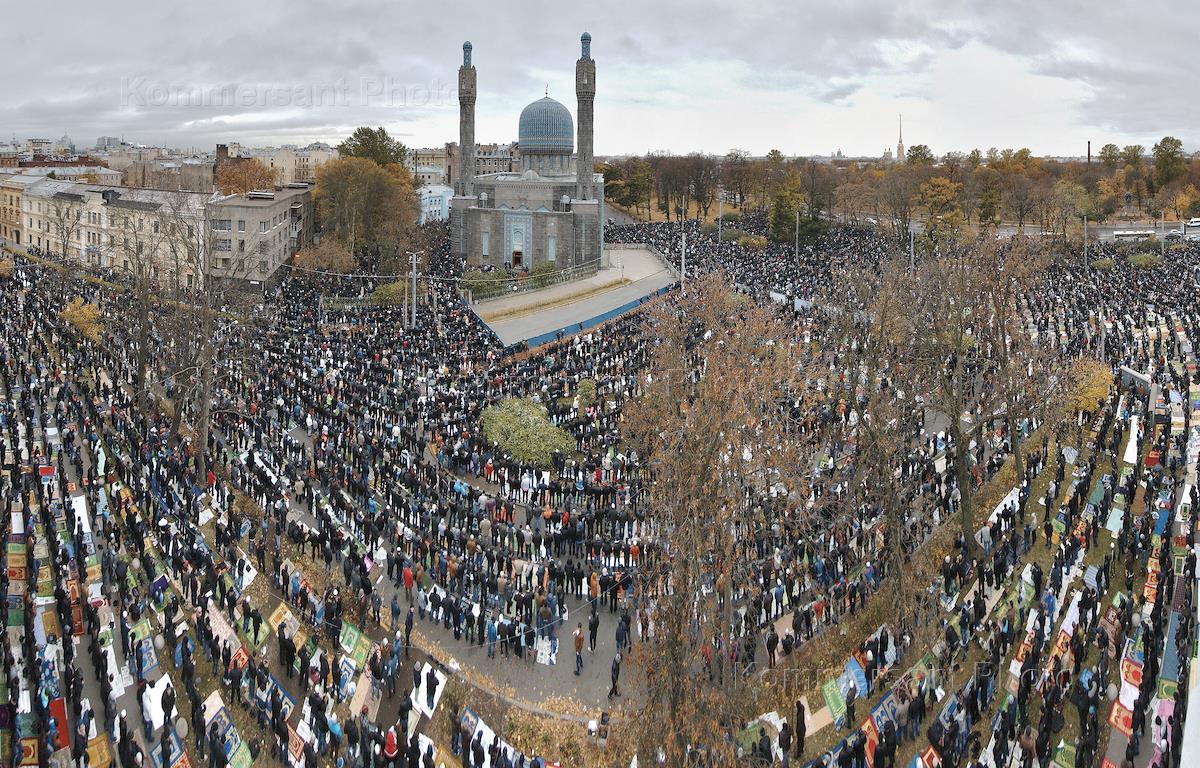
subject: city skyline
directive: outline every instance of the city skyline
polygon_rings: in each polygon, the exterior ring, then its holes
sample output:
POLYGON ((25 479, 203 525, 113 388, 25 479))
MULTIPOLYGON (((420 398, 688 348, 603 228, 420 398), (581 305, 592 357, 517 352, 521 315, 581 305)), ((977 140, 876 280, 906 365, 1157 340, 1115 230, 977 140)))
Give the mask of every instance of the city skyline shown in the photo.
POLYGON ((270 2, 238 9, 235 24, 208 10, 133 4, 118 18, 93 8, 80 8, 55 21, 61 55, 35 44, 33 10, 16 7, 9 98, 0 110, 2 138, 70 135, 83 147, 102 135, 126 136, 143 144, 209 149, 218 142, 260 145, 337 143, 359 125, 382 125, 409 147, 438 146, 454 139, 457 107, 455 72, 463 40, 473 41, 480 84, 477 140, 502 143, 516 139, 515 113, 545 92, 573 109, 570 73, 581 31, 591 32, 601 69, 596 98, 597 155, 622 155, 655 151, 723 153, 735 147, 759 156, 776 147, 787 155, 879 156, 897 140, 899 114, 904 113, 906 145, 928 144, 938 156, 948 151, 1027 146, 1037 155, 1081 156, 1107 143, 1151 145, 1165 134, 1180 137, 1189 152, 1197 149, 1200 108, 1162 75, 1183 68, 1186 42, 1197 29, 1179 3, 1151 2, 1120 24, 1088 16, 1082 3, 1010 3, 999 9, 982 3, 819 4, 794 11, 761 4, 691 4, 686 11, 617 4, 601 12, 533 4, 514 14, 487 4, 469 4, 454 21, 406 16, 403 9, 369 0, 347 6, 311 1, 301 10, 270 2), (153 34, 97 56, 87 53, 89 42, 115 36, 133 20, 153 34), (1157 41, 1149 53, 1123 43, 1147 34, 1157 41))

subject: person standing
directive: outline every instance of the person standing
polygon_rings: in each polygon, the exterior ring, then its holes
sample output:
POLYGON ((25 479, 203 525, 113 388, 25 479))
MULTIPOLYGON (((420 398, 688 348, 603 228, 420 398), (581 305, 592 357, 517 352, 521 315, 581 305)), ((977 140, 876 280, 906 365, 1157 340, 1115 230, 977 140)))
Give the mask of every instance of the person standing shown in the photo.
POLYGON ((574 674, 579 677, 583 664, 582 654, 583 644, 583 627, 580 621, 573 633, 573 637, 575 653, 575 667, 574 674))
POLYGON ((600 621, 599 616, 594 603, 592 609, 589 619, 589 651, 594 654, 595 652, 600 621))
POLYGON ((608 694, 609 701, 615 696, 621 696, 618 683, 622 658, 621 653, 617 652, 614 657, 611 668, 611 680, 612 684, 608 694))
POLYGON ((806 732, 806 714, 805 707, 801 699, 797 699, 795 703, 795 727, 793 740, 795 744, 795 758, 799 760, 803 757, 806 732))

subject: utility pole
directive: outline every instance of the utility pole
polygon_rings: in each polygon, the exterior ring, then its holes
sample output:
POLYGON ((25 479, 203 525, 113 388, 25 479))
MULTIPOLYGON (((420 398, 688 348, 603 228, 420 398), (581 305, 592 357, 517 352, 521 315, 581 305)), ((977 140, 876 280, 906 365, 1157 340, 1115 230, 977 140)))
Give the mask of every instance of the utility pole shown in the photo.
POLYGON ((412 291, 410 327, 416 328, 416 307, 417 299, 416 295, 417 287, 417 252, 411 252, 412 266, 412 291))
POLYGON ((681 292, 686 294, 686 288, 685 284, 686 276, 686 230, 681 230, 681 256, 680 279, 681 292))
POLYGON ((799 226, 800 216, 799 208, 797 207, 795 214, 795 234, 794 257, 797 261, 799 260, 798 249, 799 226))
POLYGON ((717 255, 720 256, 723 215, 723 190, 719 188, 718 191, 718 203, 719 207, 718 218, 718 232, 717 255))
POLYGON ((910 271, 915 271, 915 238, 913 230, 910 227, 909 233, 910 237, 909 239, 910 271))
MULTIPOLYGON (((1085 265, 1087 264, 1088 260, 1088 220, 1086 214, 1083 217, 1083 254, 1085 265)), ((1090 148, 1090 141, 1089 146, 1090 148)))

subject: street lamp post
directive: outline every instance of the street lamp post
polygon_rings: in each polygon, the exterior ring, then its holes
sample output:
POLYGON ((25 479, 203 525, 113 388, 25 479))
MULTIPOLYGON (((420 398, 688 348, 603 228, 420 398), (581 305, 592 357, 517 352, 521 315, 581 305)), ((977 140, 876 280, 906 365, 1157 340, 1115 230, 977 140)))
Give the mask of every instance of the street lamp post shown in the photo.
POLYGON ((719 208, 718 213, 718 233, 717 254, 719 259, 721 247, 721 240, 723 217, 723 190, 718 187, 718 204, 719 208))
POLYGON ((799 260, 798 249, 799 226, 800 218, 800 212, 798 206, 795 213, 795 234, 794 257, 797 261, 799 260))
POLYGON ((686 294, 686 230, 681 231, 681 253, 680 276, 680 282, 681 292, 686 294))
POLYGON ((411 309, 410 322, 410 327, 415 328, 416 322, 417 284, 417 252, 409 252, 411 259, 411 290, 410 305, 411 309))

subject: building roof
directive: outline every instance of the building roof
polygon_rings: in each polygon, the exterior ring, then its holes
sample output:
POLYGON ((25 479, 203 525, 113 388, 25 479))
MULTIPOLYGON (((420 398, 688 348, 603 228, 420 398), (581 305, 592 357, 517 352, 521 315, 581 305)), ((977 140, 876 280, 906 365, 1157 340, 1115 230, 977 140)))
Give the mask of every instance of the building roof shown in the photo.
POLYGON ((34 184, 45 180, 45 176, 16 173, 8 176, 0 176, 0 182, 10 187, 10 188, 15 186, 28 187, 34 184))
POLYGON ((574 148, 574 134, 573 121, 570 113, 564 105, 547 96, 528 105, 522 110, 519 120, 519 136, 518 145, 521 153, 571 153, 574 148))
POLYGON ((121 176, 120 172, 103 166, 94 166, 80 165, 78 166, 28 166, 21 169, 22 173, 38 176, 46 176, 53 172, 56 176, 80 176, 90 173, 100 176, 121 176))

